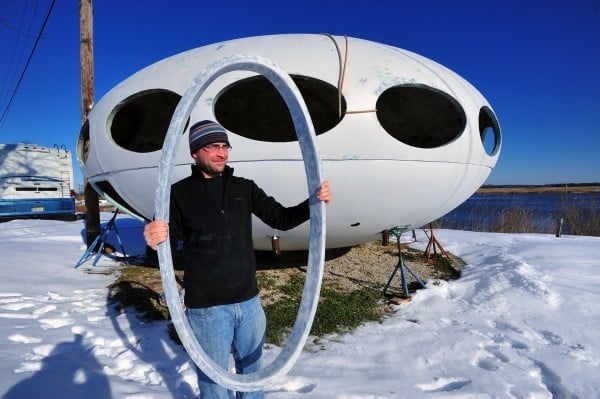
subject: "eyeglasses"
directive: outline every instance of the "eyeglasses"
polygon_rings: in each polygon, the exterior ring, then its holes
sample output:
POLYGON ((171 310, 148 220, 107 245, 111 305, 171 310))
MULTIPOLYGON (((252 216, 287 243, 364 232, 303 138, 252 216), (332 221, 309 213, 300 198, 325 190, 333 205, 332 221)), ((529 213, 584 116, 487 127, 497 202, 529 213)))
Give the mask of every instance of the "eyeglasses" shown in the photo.
POLYGON ((231 150, 233 148, 229 145, 227 144, 223 144, 213 143, 212 144, 208 144, 202 147, 204 149, 208 152, 211 153, 216 153, 216 152, 221 150, 226 151, 226 152, 231 150))

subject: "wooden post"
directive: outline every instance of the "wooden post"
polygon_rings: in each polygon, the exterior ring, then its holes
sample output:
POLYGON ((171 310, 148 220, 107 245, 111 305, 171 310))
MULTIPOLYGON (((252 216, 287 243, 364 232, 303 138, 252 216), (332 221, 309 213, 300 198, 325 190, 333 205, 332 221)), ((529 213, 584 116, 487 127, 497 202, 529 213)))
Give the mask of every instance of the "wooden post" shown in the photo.
MULTIPOLYGON (((94 82, 93 59, 93 41, 92 0, 80 0, 79 6, 80 16, 80 54, 81 86, 82 126, 84 125, 94 102, 94 82)), ((86 237, 88 249, 100 234, 99 196, 86 179, 84 183, 84 196, 86 211, 86 237)))
POLYGON ((381 232, 382 238, 382 246, 388 246, 389 244, 389 234, 390 234, 389 230, 384 230, 381 232))
POLYGON ((558 223, 556 233, 556 237, 558 238, 562 237, 562 231, 564 220, 562 217, 558 219, 558 223))

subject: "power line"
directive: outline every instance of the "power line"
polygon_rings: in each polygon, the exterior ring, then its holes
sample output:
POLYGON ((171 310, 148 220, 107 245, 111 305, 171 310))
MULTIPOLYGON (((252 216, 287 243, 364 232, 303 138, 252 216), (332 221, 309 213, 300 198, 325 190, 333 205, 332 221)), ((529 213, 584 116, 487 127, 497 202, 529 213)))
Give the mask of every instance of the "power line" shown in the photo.
MULTIPOLYGON (((2 87, 0 91, 2 93, 5 93, 5 88, 10 87, 8 83, 13 81, 13 63, 15 62, 17 50, 20 42, 21 37, 26 38, 19 56, 19 60, 14 67, 14 71, 16 75, 17 66, 22 58, 25 49, 25 45, 29 36, 30 36, 31 26, 34 18, 38 3, 36 2, 30 21, 27 32, 22 32, 23 27, 25 18, 27 12, 28 6, 27 1, 23 8, 18 29, 14 28, 7 24, 3 23, 3 25, 7 26, 16 31, 17 33, 16 39, 13 47, 9 65, 6 73, 4 79, 2 87)), ((3 101, 5 97, 8 97, 8 88, 6 91, 6 95, 3 94, 2 99, 3 101)))
POLYGON ((36 48, 40 40, 55 3, 55 0, 52 0, 49 7, 45 18, 43 22, 32 49, 27 61, 19 78, 7 105, 5 109, 0 118, 0 125, 7 114, 19 88, 22 81, 27 70, 36 48))

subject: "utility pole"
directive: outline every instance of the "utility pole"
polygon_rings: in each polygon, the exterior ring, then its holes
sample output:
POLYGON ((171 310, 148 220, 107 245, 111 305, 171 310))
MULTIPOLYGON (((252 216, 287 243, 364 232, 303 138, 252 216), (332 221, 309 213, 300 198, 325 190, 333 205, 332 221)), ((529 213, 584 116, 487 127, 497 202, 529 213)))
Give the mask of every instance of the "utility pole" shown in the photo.
MULTIPOLYGON (((93 59, 93 40, 92 0, 80 0, 79 4, 80 18, 80 62, 81 76, 82 126, 86 124, 88 115, 94 103, 94 82, 93 59)), ((100 226, 99 199, 98 195, 86 179, 84 186, 84 196, 86 211, 86 237, 88 249, 95 240, 100 234, 100 226)))

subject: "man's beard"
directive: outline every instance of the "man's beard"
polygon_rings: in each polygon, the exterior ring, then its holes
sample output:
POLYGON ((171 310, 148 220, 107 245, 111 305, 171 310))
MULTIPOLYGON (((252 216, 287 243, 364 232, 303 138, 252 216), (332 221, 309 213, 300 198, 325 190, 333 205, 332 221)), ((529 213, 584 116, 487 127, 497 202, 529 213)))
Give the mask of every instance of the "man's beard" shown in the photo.
POLYGON ((217 176, 221 175, 225 167, 225 165, 224 164, 222 168, 215 167, 210 163, 203 160, 204 159, 199 159, 197 163, 198 166, 201 171, 208 175, 213 176, 217 176))

